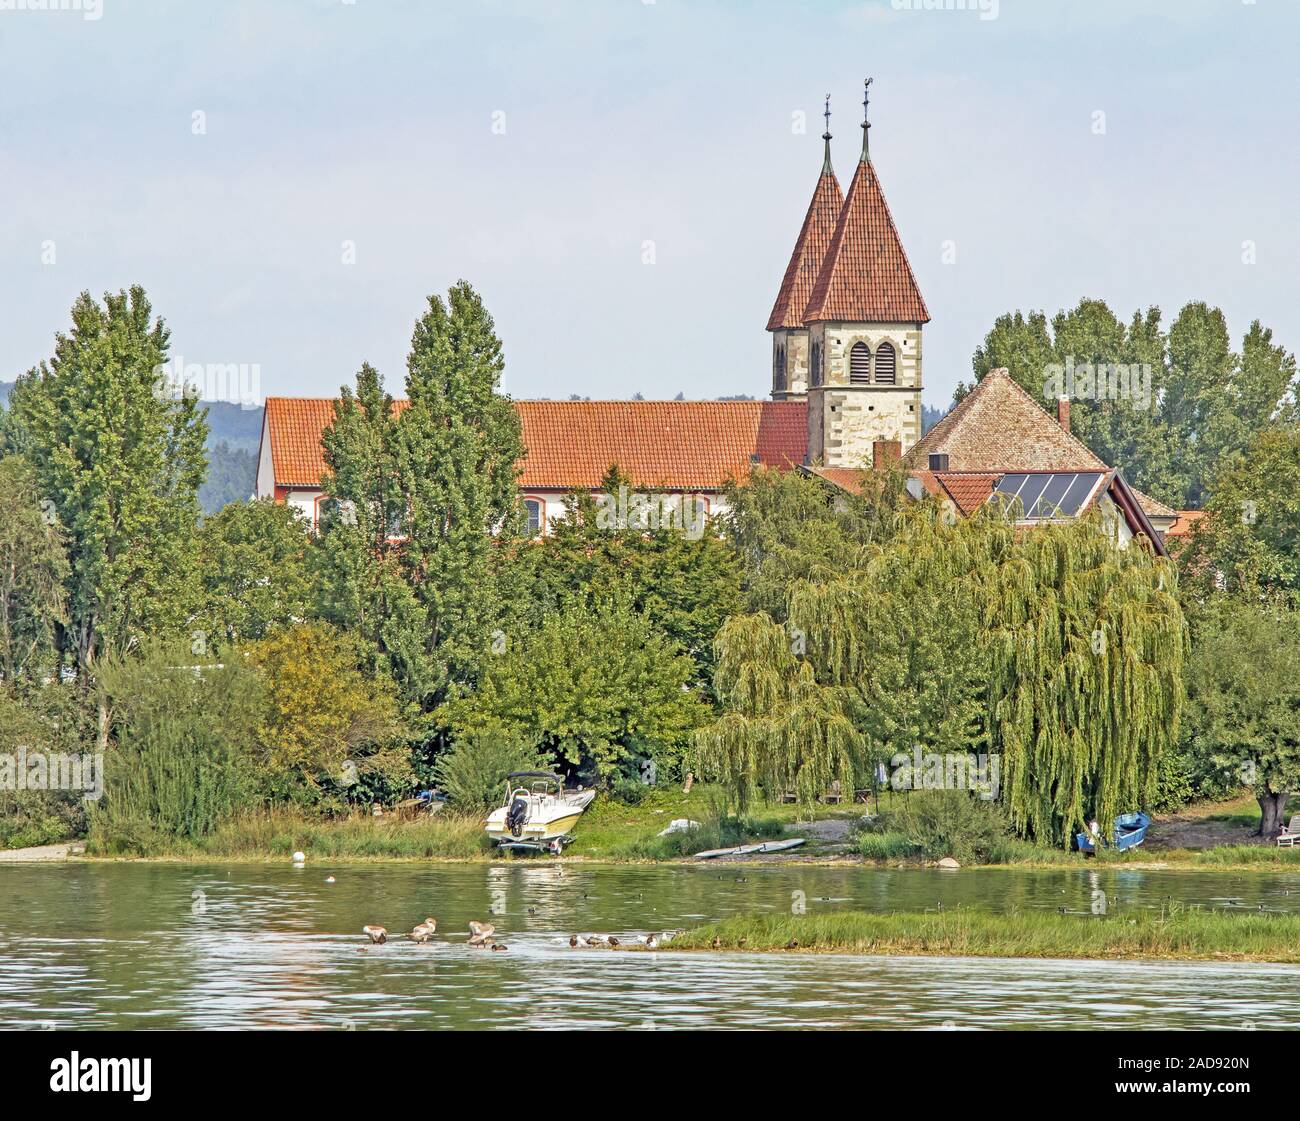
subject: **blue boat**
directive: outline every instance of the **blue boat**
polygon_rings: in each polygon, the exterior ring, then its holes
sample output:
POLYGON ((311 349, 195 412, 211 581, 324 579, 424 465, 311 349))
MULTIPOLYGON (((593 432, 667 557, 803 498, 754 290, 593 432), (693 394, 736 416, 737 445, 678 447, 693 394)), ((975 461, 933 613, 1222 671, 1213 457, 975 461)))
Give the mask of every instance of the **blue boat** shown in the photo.
MULTIPOLYGON (((1118 816, 1115 821, 1113 847, 1118 850, 1126 850, 1140 845, 1145 838, 1151 819, 1148 815, 1138 812, 1118 816)), ((1086 832, 1076 833, 1076 841, 1079 851, 1087 853, 1095 853, 1095 847, 1092 836, 1086 832)))

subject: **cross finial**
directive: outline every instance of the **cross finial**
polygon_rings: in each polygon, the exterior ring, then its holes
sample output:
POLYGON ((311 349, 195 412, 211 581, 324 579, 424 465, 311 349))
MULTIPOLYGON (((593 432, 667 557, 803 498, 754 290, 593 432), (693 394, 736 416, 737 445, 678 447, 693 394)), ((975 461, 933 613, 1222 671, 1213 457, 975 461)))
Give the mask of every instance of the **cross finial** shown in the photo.
POLYGON ((869 159, 869 130, 870 126, 869 115, 869 91, 873 78, 869 77, 864 80, 864 96, 863 101, 864 115, 862 127, 863 131, 863 146, 862 157, 864 161, 869 159))
POLYGON ((824 145, 824 155, 823 174, 828 174, 832 172, 830 153, 830 143, 831 139, 830 126, 830 122, 831 112, 829 107, 830 95, 829 92, 826 96, 824 114, 826 125, 826 130, 823 135, 824 145))

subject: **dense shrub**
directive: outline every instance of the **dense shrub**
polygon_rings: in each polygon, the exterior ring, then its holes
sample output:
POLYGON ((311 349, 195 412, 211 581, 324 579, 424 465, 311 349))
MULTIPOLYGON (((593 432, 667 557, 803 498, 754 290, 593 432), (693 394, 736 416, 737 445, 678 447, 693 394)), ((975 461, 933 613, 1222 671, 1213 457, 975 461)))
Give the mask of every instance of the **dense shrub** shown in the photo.
POLYGON ((501 804, 508 773, 519 771, 549 769, 551 760, 526 738, 495 730, 468 733, 446 750, 435 762, 433 774, 438 787, 447 794, 453 805, 468 810, 479 810, 501 804))
POLYGON ((193 838, 205 835, 247 803, 254 786, 250 764, 263 697, 261 684, 255 672, 239 664, 196 667, 185 649, 158 647, 147 650, 141 658, 106 664, 100 671, 100 686, 108 698, 113 718, 113 741, 106 759, 106 795, 91 811, 91 835, 97 847, 110 852, 145 852, 160 838, 193 838))
POLYGON ((1009 824, 998 805, 961 790, 928 790, 914 792, 903 799, 901 805, 888 814, 886 823, 890 831, 902 834, 928 858, 937 859, 949 856, 963 862, 987 859, 1006 839, 1009 824))

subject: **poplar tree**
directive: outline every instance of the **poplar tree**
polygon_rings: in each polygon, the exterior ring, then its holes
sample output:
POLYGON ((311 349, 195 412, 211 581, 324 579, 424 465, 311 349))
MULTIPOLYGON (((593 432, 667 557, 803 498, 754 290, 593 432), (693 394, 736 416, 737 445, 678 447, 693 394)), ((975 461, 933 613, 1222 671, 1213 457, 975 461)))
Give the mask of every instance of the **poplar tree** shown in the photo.
MULTIPOLYGON (((199 515, 197 492, 205 473, 206 418, 195 397, 168 382, 165 373, 169 334, 161 318, 155 319, 143 288, 137 286, 105 296, 102 305, 84 291, 72 306, 72 330, 57 335, 53 356, 19 378, 11 399, 13 431, 8 434, 32 463, 38 486, 63 535, 69 564, 67 623, 61 645, 74 658, 83 683, 89 686, 99 659, 124 656, 146 635, 179 630, 195 602, 193 542, 199 515)), ((107 741, 109 712, 106 701, 100 700, 99 747, 107 741)))
POLYGON ((345 387, 323 441, 328 472, 323 488, 334 503, 325 520, 321 539, 326 575, 325 615, 364 634, 407 697, 428 710, 469 685, 502 612, 500 539, 515 534, 522 525, 515 482, 523 450, 518 417, 509 398, 499 391, 504 361, 492 318, 471 286, 462 280, 449 291, 447 302, 434 295, 415 327, 407 363, 407 402, 397 407, 373 367, 362 367, 355 395, 345 387))

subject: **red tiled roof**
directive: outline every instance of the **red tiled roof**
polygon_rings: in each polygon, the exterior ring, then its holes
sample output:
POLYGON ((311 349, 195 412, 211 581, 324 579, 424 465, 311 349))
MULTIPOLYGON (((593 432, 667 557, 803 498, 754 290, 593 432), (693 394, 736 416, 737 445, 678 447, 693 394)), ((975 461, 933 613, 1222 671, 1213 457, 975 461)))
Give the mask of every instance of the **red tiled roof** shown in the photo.
POLYGON ((959 472, 1105 471, 1108 467, 1079 440, 1064 430, 1003 368, 989 371, 957 406, 933 426, 903 459, 915 468, 928 468, 928 455, 941 452, 949 456, 948 471, 959 472))
POLYGON ((872 164, 864 158, 859 164, 851 184, 805 312, 806 323, 821 320, 928 323, 930 317, 913 274, 872 164))
MULTIPOLYGON (((521 463, 521 489, 589 489, 597 487, 610 466, 616 464, 637 485, 675 489, 718 490, 729 478, 742 479, 748 472, 754 455, 764 466, 787 467, 801 463, 806 456, 806 402, 739 401, 723 402, 631 401, 516 401, 526 453, 521 463)), ((275 484, 318 488, 325 468, 320 436, 333 420, 332 399, 267 398, 266 411, 275 484)), ((408 406, 405 400, 394 402, 398 409, 408 406)))
POLYGON ((767 330, 803 327, 804 313, 818 277, 823 259, 834 232, 844 199, 843 193, 832 171, 826 167, 818 181, 767 325, 767 330))
POLYGON ((935 477, 963 514, 970 515, 987 501, 1002 473, 970 473, 936 472, 935 477))
POLYGON ((1177 519, 1171 527, 1163 532, 1166 539, 1184 537, 1188 537, 1194 532, 1196 525, 1207 513, 1203 510, 1176 510, 1177 519))

